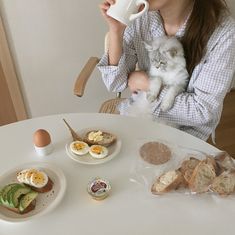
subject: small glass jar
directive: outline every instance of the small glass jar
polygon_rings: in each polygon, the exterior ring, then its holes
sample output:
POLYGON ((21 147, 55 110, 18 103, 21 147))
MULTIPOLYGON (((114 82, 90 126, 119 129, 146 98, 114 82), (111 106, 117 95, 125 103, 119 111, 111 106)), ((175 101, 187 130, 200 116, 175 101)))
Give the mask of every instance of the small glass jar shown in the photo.
POLYGON ((102 200, 106 198, 108 196, 111 189, 110 183, 106 180, 99 177, 96 177, 88 183, 87 189, 89 196, 90 194, 92 198, 96 200, 102 200))

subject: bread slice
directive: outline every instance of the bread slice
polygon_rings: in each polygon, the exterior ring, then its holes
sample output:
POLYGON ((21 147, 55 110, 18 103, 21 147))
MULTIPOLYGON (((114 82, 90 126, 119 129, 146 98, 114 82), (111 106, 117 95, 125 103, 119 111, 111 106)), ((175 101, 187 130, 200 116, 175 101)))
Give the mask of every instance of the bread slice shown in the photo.
POLYGON ((9 207, 2 205, 0 205, 7 209, 18 214, 24 214, 28 213, 33 210, 35 209, 36 205, 36 200, 33 200, 24 211, 20 211, 19 208, 15 208, 9 207))
POLYGON ((209 186, 216 176, 215 170, 213 166, 210 164, 206 163, 206 161, 201 161, 196 167, 193 172, 192 176, 189 182, 189 188, 190 188, 192 192, 199 193, 207 192, 209 190, 209 186))
POLYGON ((235 190, 235 172, 229 172, 225 171, 219 176, 214 179, 210 187, 210 189, 214 192, 218 193, 218 194, 223 196, 228 195, 234 192, 235 190))
POLYGON ((183 161, 181 165, 180 169, 179 169, 183 176, 186 182, 186 186, 188 184, 192 176, 193 172, 196 167, 200 162, 200 160, 196 158, 192 157, 190 157, 190 159, 183 161))
POLYGON ((175 171, 170 171, 163 174, 157 178, 156 182, 152 185, 151 190, 152 193, 155 194, 162 194, 178 188, 182 181, 182 175, 180 171, 177 171, 173 170, 175 171))
POLYGON ((204 160, 203 161, 212 166, 215 170, 216 175, 219 175, 220 171, 219 170, 218 164, 216 162, 214 157, 209 155, 205 157, 207 158, 204 160))
POLYGON ((116 136, 111 133, 103 131, 97 130, 92 130, 88 132, 87 132, 84 137, 83 140, 85 142, 89 145, 101 145, 107 147, 111 145, 116 142, 117 138, 116 136), (93 133, 91 132, 96 133, 101 132, 102 139, 98 140, 95 139, 97 138, 92 139, 94 138, 89 138, 90 133, 93 133))
POLYGON ((35 187, 31 185, 25 184, 35 191, 40 193, 44 193, 48 192, 53 188, 53 184, 54 184, 52 180, 48 177, 48 181, 46 185, 44 187, 40 188, 35 187))
POLYGON ((217 162, 218 170, 219 170, 221 174, 222 173, 225 171, 230 171, 235 170, 235 163, 232 157, 226 152, 220 152, 215 158, 216 164, 217 162))

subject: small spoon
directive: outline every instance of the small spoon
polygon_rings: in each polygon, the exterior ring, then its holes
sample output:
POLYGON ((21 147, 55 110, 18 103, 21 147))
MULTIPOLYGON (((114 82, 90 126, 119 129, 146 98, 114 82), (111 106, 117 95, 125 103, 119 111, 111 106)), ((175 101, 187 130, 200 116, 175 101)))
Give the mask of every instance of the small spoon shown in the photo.
POLYGON ((71 127, 64 118, 63 120, 64 122, 70 131, 71 135, 72 135, 73 141, 83 141, 83 140, 71 127))

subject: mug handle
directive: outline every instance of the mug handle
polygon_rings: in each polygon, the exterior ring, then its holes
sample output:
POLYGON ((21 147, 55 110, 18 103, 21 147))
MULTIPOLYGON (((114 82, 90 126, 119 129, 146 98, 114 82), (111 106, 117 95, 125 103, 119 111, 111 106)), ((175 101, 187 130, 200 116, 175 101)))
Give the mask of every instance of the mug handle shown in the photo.
POLYGON ((149 3, 145 0, 137 0, 136 3, 137 6, 141 6, 139 5, 144 4, 144 6, 143 10, 135 14, 130 15, 129 20, 132 21, 138 18, 144 14, 149 8, 149 3))

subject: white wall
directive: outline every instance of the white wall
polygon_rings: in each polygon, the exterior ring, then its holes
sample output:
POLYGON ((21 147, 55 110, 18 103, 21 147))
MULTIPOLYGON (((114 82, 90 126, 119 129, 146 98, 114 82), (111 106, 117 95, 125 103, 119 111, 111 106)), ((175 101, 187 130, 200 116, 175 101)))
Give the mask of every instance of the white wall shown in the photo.
MULTIPOLYGON (((73 95, 73 86, 77 75, 86 61, 91 56, 101 56, 103 52, 103 46, 104 34, 108 30, 98 10, 98 4, 103 0, 0 0, 1 12, 6 28, 21 85, 23 90, 25 100, 29 114, 33 117, 58 113, 71 112, 96 112, 102 102, 113 95, 109 94, 101 81, 100 73, 96 70, 88 84, 86 92, 83 98, 78 98, 73 95)), ((235 14, 235 0, 228 1, 234 16, 235 14)))
POLYGON ((100 79, 100 73, 96 70, 89 83, 88 89, 82 99, 73 95, 73 87, 76 77, 88 58, 91 56, 101 56, 103 52, 103 45, 104 35, 107 30, 105 23, 100 14, 98 7, 100 0, 93 0, 91 1, 83 0, 1 0, 1 11, 7 31, 15 61, 25 100, 29 114, 33 117, 57 113, 70 112, 88 112, 97 111, 101 102, 111 96, 107 91, 100 79))

